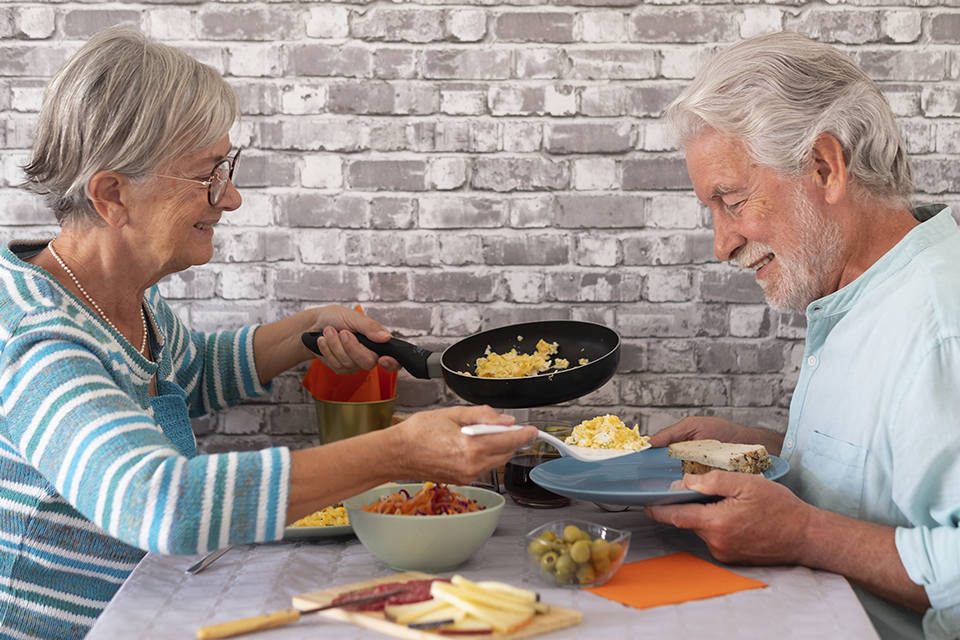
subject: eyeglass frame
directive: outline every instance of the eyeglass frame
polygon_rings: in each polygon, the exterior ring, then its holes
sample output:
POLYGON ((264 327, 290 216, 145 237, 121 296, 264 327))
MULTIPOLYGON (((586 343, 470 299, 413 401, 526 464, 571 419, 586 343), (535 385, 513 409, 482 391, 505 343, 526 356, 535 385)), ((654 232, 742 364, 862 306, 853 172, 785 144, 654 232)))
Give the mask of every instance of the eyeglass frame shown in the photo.
POLYGON ((199 180, 161 174, 152 174, 154 176, 190 182, 203 185, 207 188, 208 203, 212 206, 216 206, 223 198, 226 193, 228 183, 232 181, 236 168, 238 164, 242 148, 238 148, 234 154, 225 158, 216 164, 210 176, 207 180, 199 180), (216 171, 225 163, 228 163, 228 175, 226 180, 222 180, 216 171), (219 184, 224 185, 218 197, 214 200, 214 193, 213 186, 215 181, 219 181, 219 184))

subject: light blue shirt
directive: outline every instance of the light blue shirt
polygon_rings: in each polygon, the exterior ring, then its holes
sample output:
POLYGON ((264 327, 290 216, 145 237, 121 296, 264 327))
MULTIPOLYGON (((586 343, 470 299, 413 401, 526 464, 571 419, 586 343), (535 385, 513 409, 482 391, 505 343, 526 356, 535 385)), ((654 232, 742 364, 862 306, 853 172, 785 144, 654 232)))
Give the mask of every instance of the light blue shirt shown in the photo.
POLYGON ((838 513, 896 528, 896 546, 911 580, 924 586, 932 606, 923 616, 858 589, 858 594, 882 638, 960 638, 960 367, 960 233, 948 207, 913 230, 853 283, 808 305, 806 345, 799 380, 791 403, 789 424, 781 456, 791 464, 784 483, 806 502, 838 513))

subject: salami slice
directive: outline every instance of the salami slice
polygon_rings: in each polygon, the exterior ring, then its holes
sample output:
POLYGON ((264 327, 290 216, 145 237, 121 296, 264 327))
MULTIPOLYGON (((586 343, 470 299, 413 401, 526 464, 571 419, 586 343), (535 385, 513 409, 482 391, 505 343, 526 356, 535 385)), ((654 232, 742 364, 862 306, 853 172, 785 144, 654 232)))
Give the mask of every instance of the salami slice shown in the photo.
MULTIPOLYGON (((379 601, 363 605, 345 606, 344 609, 354 611, 382 611, 386 605, 409 604, 433 599, 430 593, 430 585, 437 579, 428 579, 424 580, 416 580, 405 582, 393 582, 381 584, 373 588, 341 594, 333 600, 333 604, 340 604, 363 597, 374 595, 401 588, 402 592, 379 601)), ((450 580, 440 579, 446 583, 450 580)))

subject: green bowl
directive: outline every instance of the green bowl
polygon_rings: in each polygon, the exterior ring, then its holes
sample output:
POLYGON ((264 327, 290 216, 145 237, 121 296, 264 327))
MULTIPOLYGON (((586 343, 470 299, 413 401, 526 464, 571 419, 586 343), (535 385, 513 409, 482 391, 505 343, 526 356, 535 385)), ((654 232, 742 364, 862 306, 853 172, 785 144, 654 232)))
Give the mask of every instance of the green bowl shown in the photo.
POLYGON ((376 502, 382 496, 405 490, 412 496, 422 488, 423 484, 388 484, 364 492, 344 501, 350 523, 358 539, 372 554, 398 571, 443 572, 453 570, 476 553, 490 537, 498 524, 505 502, 500 494, 479 487, 449 485, 451 489, 487 508, 479 511, 460 514, 425 516, 397 515, 366 512, 361 508, 376 502))

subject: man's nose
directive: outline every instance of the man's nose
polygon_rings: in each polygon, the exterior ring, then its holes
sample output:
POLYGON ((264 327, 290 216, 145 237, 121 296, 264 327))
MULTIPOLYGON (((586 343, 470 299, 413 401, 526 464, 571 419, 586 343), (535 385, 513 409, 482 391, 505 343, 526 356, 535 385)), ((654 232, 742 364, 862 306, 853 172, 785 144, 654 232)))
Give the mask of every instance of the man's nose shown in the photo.
POLYGON ((728 215, 721 211, 713 210, 714 246, 715 254, 718 259, 722 261, 729 261, 733 259, 740 248, 745 243, 745 239, 739 234, 737 221, 733 217, 728 215))

